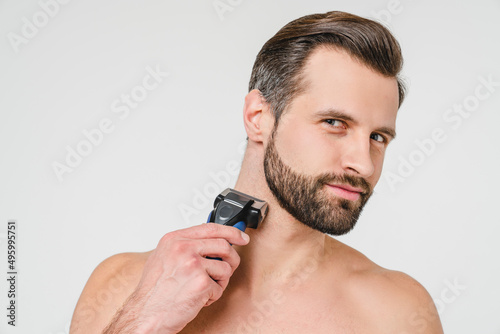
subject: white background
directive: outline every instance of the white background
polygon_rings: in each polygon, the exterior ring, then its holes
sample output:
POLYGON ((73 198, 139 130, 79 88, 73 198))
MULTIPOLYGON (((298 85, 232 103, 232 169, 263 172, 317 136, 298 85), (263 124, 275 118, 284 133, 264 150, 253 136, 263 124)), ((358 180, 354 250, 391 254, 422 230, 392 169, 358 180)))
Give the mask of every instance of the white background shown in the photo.
POLYGON ((22 36, 23 17, 32 22, 42 9, 37 1, 0 0, 0 250, 0 266, 6 274, 6 228, 9 218, 18 221, 18 327, 6 326, 7 280, 0 279, 0 333, 66 333, 78 296, 96 264, 119 252, 151 250, 165 232, 204 222, 215 196, 194 195, 234 186, 235 177, 217 186, 212 173, 225 174, 227 162, 242 160, 238 145, 246 138, 242 121, 242 107, 253 62, 262 45, 287 22, 304 15, 332 10, 341 10, 386 21, 401 43, 405 59, 404 75, 409 83, 409 94, 399 113, 397 125, 398 138, 388 148, 383 175, 354 232, 339 239, 355 247, 381 266, 406 272, 422 283, 439 305, 445 333, 500 333, 500 263, 500 219, 497 212, 500 162, 500 86, 479 91, 490 96, 479 101, 474 95, 482 77, 500 83, 500 1, 459 1, 401 0, 394 8, 389 1, 305 1, 221 0, 233 9, 218 15, 213 0, 201 1, 81 1, 75 0, 63 5, 36 34, 15 48, 9 40, 13 33, 22 36), (65 173, 60 183, 53 169, 53 162, 65 163, 68 145, 74 150, 85 138, 81 131, 95 129, 104 118, 112 120, 114 128, 71 173, 65 173), (112 103, 141 84, 148 66, 170 73, 124 120, 112 111, 112 103), (450 107, 468 103, 469 117, 460 117, 460 124, 443 119, 450 107), (424 154, 414 141, 427 141, 439 127, 446 139, 424 154), (412 158, 413 170, 392 186, 385 178, 412 158), (198 212, 185 218, 179 208, 193 207, 198 212), (447 286, 454 282, 462 287, 452 292, 447 286))

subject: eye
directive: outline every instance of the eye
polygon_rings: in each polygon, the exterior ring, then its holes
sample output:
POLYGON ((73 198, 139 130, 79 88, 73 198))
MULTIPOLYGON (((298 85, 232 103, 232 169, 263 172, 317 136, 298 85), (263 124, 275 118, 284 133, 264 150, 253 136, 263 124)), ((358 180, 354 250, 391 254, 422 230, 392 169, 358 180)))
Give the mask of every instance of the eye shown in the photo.
POLYGON ((334 119, 328 119, 324 121, 333 127, 344 127, 344 122, 340 120, 334 119))
POLYGON ((377 133, 375 133, 371 135, 370 138, 375 140, 376 141, 383 143, 387 142, 386 138, 383 136, 377 133))

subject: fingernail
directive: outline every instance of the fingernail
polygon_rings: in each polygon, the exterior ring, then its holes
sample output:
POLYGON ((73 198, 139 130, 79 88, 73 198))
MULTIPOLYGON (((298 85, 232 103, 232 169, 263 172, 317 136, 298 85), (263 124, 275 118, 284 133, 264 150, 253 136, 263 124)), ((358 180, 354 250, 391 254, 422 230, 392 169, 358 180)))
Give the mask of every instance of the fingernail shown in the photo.
POLYGON ((249 242, 250 238, 249 235, 243 232, 241 232, 241 235, 243 239, 247 242, 249 242))

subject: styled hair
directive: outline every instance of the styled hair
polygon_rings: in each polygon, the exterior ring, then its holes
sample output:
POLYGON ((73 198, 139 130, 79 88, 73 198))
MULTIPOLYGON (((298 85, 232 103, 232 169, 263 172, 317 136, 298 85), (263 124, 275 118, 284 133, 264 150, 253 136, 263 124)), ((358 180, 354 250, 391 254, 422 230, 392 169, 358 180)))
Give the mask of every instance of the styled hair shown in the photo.
POLYGON ((273 37, 266 42, 256 57, 249 84, 249 91, 257 88, 271 108, 277 124, 282 114, 296 96, 304 92, 306 88, 302 81, 304 67, 309 55, 319 46, 324 46, 344 50, 351 56, 375 71, 387 77, 393 77, 397 79, 399 94, 399 107, 402 103, 405 95, 405 87, 399 75, 403 64, 403 59, 399 43, 386 27, 375 21, 340 11, 332 11, 327 13, 307 15, 292 21, 279 30, 273 37))

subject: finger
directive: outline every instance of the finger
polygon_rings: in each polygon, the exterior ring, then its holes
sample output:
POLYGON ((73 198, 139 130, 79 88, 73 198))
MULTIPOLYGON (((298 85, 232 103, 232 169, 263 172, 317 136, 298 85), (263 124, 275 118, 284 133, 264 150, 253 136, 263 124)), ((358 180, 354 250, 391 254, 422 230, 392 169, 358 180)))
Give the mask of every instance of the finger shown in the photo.
POLYGON ((205 307, 210 305, 214 302, 218 300, 222 295, 224 290, 221 286, 214 281, 213 282, 214 286, 215 286, 213 290, 211 290, 211 295, 205 304, 205 307))
MULTIPOLYGON (((206 289, 208 299, 206 301, 204 306, 207 306, 218 300, 222 295, 224 290, 227 285, 227 283, 224 284, 223 288, 220 283, 209 276, 207 272, 205 275, 207 275, 207 279, 208 281, 206 282, 207 286, 207 291, 206 289)), ((205 260, 208 261, 210 260, 205 260)))
POLYGON ((199 225, 175 231, 168 233, 172 236, 179 236, 187 238, 197 239, 216 238, 221 238, 226 239, 229 243, 239 245, 246 245, 249 241, 249 236, 245 233, 234 227, 228 226, 212 223, 206 223, 199 225))
POLYGON ((232 268, 227 262, 223 261, 216 261, 208 259, 203 259, 202 262, 208 275, 223 289, 225 289, 233 272, 232 268))
POLYGON ((197 253, 203 257, 221 258, 223 262, 224 261, 228 263, 232 269, 232 273, 237 268, 240 262, 240 258, 238 254, 234 248, 229 244, 227 240, 223 239, 206 239, 202 240, 197 240, 197 253))

